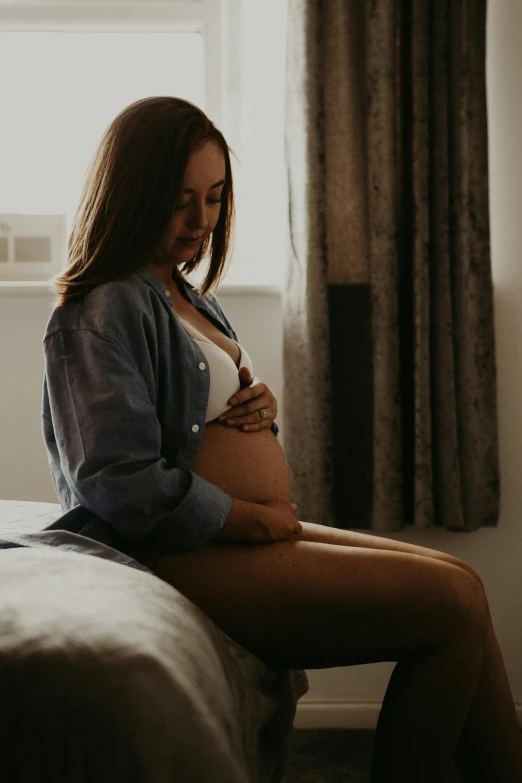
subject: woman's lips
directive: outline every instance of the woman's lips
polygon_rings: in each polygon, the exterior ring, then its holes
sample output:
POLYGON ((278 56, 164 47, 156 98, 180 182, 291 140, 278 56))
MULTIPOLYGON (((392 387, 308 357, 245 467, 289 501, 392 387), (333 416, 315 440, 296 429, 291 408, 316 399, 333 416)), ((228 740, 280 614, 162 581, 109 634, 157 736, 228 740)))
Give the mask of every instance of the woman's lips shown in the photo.
POLYGON ((182 244, 189 246, 195 246, 200 243, 202 238, 201 237, 194 239, 178 238, 178 241, 182 244))

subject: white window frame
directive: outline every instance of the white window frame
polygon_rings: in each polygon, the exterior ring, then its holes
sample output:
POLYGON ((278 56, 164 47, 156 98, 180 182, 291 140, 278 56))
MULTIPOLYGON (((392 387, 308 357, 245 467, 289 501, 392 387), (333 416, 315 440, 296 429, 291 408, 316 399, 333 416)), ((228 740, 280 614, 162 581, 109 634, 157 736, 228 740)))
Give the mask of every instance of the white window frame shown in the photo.
MULTIPOLYGON (((231 20, 241 13, 241 0, 55 0, 51 2, 47 0, 10 0, 0 0, 0 31, 39 32, 82 31, 105 32, 200 32, 203 37, 205 60, 205 111, 213 122, 221 129, 235 151, 240 154, 239 108, 241 97, 239 50, 230 41, 231 20)), ((0 294, 27 294, 48 293, 49 281, 12 281, 0 281, 0 294)), ((249 288, 244 286, 229 286, 235 290, 249 288)), ((261 292, 258 285, 256 291, 261 292)))
MULTIPOLYGON (((222 132, 240 160, 242 153, 242 124, 241 105, 243 93, 241 52, 234 39, 244 4, 253 0, 0 0, 0 31, 25 31, 162 32, 198 32, 202 34, 205 60, 205 111, 222 132)), ((0 281, 0 294, 22 295, 49 294, 49 281, 7 281, 0 281)), ((219 287, 225 293, 279 295, 279 286, 225 284, 219 287)))
POLYGON ((227 91, 223 87, 223 21, 225 17, 224 6, 237 0, 61 0, 33 2, 29 0, 0 0, 0 31, 36 31, 59 32, 64 31, 95 32, 200 32, 203 36, 205 53, 206 111, 217 125, 222 122, 222 105, 221 96, 227 91))

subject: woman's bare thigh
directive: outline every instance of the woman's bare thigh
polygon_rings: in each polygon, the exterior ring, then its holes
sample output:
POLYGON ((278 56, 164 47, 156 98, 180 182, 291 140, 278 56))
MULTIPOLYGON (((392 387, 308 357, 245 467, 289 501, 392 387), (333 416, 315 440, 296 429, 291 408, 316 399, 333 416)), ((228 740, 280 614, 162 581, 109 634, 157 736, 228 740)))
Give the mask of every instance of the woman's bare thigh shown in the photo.
POLYGON ((481 624, 484 619, 484 594, 478 582, 457 566, 438 560, 400 552, 293 540, 260 545, 237 542, 210 542, 192 552, 163 557, 155 571, 158 577, 172 585, 199 607, 227 634, 274 668, 324 668, 382 661, 395 661, 433 649, 448 639, 448 634, 462 633, 468 622, 481 624))
POLYGON ((345 546, 361 547, 401 552, 429 557, 450 563, 464 569, 482 584, 480 577, 470 565, 456 557, 437 550, 374 535, 361 533, 308 522, 300 521, 303 529, 297 538, 300 540, 321 543, 327 543, 345 546))

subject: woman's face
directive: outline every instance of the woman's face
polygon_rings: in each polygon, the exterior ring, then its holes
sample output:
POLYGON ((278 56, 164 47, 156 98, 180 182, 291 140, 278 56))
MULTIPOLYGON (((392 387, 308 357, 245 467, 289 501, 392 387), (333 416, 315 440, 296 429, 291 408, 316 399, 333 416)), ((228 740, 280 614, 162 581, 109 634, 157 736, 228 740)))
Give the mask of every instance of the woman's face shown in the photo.
POLYGON ((200 245, 213 231, 218 221, 221 205, 221 196, 225 180, 225 160, 223 152, 216 142, 207 142, 203 148, 191 154, 186 169, 180 198, 174 210, 166 235, 166 250, 169 260, 177 265, 192 259, 200 245), (191 242, 182 240, 195 240, 191 242))

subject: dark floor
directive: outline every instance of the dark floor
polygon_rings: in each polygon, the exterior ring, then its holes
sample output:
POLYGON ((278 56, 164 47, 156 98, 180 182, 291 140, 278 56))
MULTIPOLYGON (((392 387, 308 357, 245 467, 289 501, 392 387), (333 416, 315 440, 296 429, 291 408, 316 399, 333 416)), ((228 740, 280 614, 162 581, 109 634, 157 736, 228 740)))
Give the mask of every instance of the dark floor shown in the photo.
MULTIPOLYGON (((292 749, 282 783, 369 783, 371 764, 375 730, 301 730, 294 729, 292 736, 292 749)), ((446 783, 462 783, 462 778, 454 767, 449 773, 446 783)))

